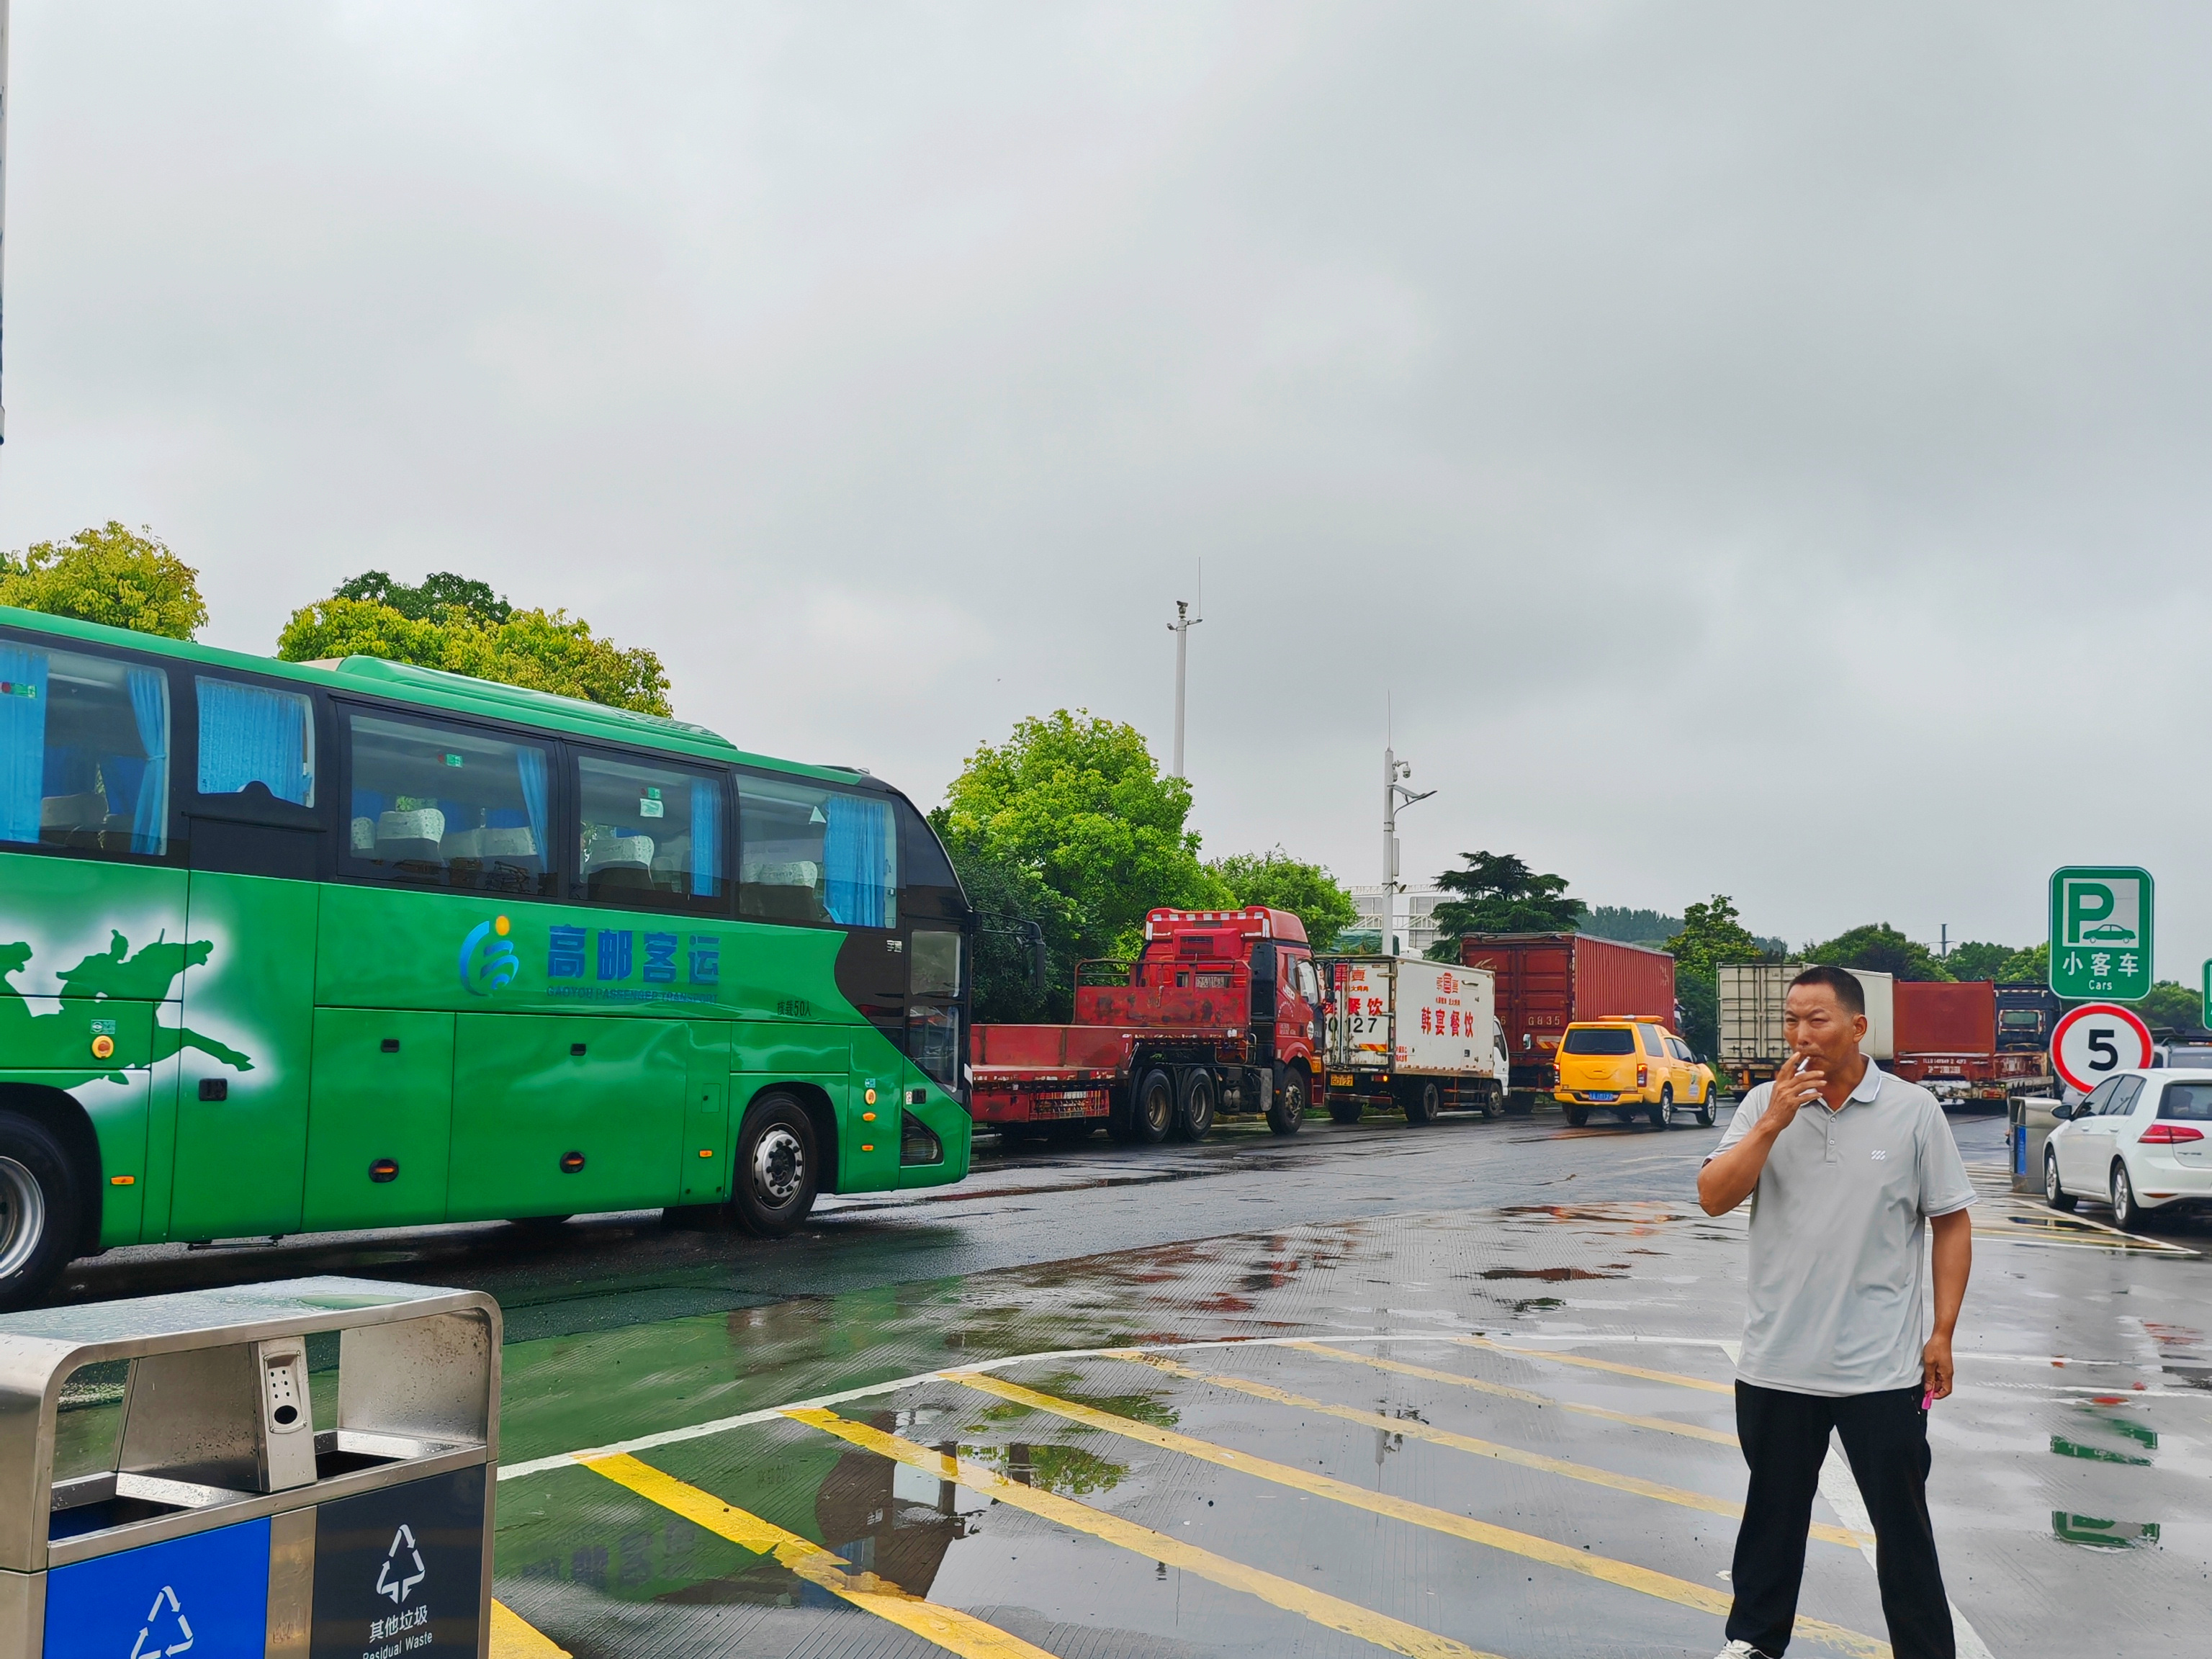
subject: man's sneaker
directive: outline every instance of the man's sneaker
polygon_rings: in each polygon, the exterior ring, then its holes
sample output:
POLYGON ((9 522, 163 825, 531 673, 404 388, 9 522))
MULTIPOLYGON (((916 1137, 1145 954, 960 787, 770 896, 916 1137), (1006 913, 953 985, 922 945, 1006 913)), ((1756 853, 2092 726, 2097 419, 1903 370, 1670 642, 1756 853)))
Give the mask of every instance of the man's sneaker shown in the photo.
POLYGON ((1742 1639, 1730 1640, 1715 1659, 1770 1659, 1763 1652, 1742 1639))

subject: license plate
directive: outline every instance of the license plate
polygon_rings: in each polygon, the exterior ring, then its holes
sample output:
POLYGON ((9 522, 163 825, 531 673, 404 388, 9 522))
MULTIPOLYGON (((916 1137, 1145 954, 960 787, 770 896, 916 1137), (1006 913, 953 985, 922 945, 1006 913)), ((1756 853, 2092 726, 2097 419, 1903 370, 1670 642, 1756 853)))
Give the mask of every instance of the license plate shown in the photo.
POLYGON ((1616 1101, 1619 1097, 1617 1092, 1602 1092, 1590 1091, 1584 1094, 1582 1098, 1590 1102, 1603 1103, 1616 1101))
POLYGON ((1330 1074, 1328 1085, 1333 1088, 1350 1088, 1354 1086, 1355 1079, 1350 1075, 1330 1074))

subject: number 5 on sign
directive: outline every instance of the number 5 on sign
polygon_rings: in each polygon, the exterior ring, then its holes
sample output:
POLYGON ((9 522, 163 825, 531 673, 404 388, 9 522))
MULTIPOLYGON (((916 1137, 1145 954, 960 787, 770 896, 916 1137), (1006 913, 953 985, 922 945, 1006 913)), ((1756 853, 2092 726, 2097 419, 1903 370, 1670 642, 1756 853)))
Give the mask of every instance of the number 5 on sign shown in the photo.
POLYGON ((2153 1040, 2148 1026, 2130 1009, 2114 1004, 2089 1004, 2069 1010, 2054 1027, 2051 1049, 2055 1071, 2068 1085, 2084 1094, 2121 1070, 2149 1066, 2153 1057, 2153 1040))

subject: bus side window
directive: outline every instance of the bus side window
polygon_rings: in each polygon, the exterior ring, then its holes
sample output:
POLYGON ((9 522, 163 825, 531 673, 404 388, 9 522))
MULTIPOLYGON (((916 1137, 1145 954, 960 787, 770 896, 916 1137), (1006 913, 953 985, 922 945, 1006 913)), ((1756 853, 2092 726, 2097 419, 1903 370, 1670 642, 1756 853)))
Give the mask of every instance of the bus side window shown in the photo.
POLYGON ((82 851, 159 856, 167 852, 170 733, 169 681, 162 668, 0 640, 0 842, 62 847, 82 851))
POLYGON ((887 796, 746 775, 739 780, 740 915, 770 920, 887 928, 897 926, 898 856, 892 803, 887 796))
POLYGON ((551 878, 545 854, 550 826, 548 750, 469 729, 349 711, 344 727, 349 744, 350 793, 345 857, 352 872, 431 882, 451 887, 527 895, 550 894, 551 878))
POLYGON ((240 796, 251 802, 260 791, 268 799, 306 808, 316 805, 313 701, 305 694, 276 687, 202 675, 194 678, 198 708, 197 792, 203 796, 240 796))
POLYGON ((574 760, 580 806, 579 891, 574 896, 598 902, 683 908, 712 906, 723 896, 724 793, 720 776, 676 769, 673 766, 581 756, 574 760))

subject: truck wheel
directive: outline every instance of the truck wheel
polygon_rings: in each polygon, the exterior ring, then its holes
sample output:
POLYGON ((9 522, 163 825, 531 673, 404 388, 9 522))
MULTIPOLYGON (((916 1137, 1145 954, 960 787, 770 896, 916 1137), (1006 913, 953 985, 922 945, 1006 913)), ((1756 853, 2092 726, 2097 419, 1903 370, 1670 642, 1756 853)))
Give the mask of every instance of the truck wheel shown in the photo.
POLYGON ((1284 1067, 1277 1076, 1273 1099, 1267 1115, 1268 1127, 1277 1136, 1294 1135, 1300 1128, 1307 1106, 1308 1092, 1304 1072, 1294 1066, 1284 1067))
POLYGON ((1404 1110, 1409 1125, 1424 1125, 1434 1122, 1441 1111, 1441 1090, 1434 1080, 1424 1080, 1405 1097, 1404 1110))
POLYGON ((1565 1115, 1570 1127, 1579 1127, 1586 1126, 1589 1117, 1589 1109, 1570 1105, 1565 1108, 1565 1115))
POLYGON ((12 1112, 0 1112, 0 1307, 16 1308, 36 1299, 49 1287, 71 1258, 79 1230, 80 1199, 67 1154, 52 1133, 37 1121, 12 1112))
POLYGON ((1328 1115, 1336 1124, 1346 1126, 1355 1125, 1360 1121, 1364 1112, 1364 1103, 1357 1100, 1331 1100, 1328 1106, 1328 1115))
POLYGON ((1174 1127, 1177 1139, 1194 1142, 1203 1140, 1212 1127, 1215 1113, 1215 1093, 1213 1078, 1208 1070, 1200 1066, 1187 1067, 1182 1078, 1174 1127))
POLYGON ((819 1187, 820 1161, 812 1121, 797 1100, 778 1091, 757 1101, 747 1114, 739 1139, 732 1206, 738 1218, 749 1231, 769 1239, 786 1236, 803 1223, 813 1206, 819 1187))
POLYGON ((1663 1130, 1671 1127, 1671 1120, 1674 1109, 1674 1093, 1671 1084, 1662 1085, 1660 1100, 1649 1112, 1649 1120, 1652 1126, 1663 1130))
POLYGON ((1175 1123, 1176 1092, 1174 1078, 1164 1069, 1154 1069, 1144 1076, 1137 1089, 1132 1116, 1132 1130, 1136 1144, 1154 1145, 1164 1140, 1175 1123))
POLYGON ((1497 1106, 1494 1085, 1486 1083, 1478 1085, 1479 1092, 1475 1109, 1482 1121, 1488 1121, 1492 1118, 1497 1106))

